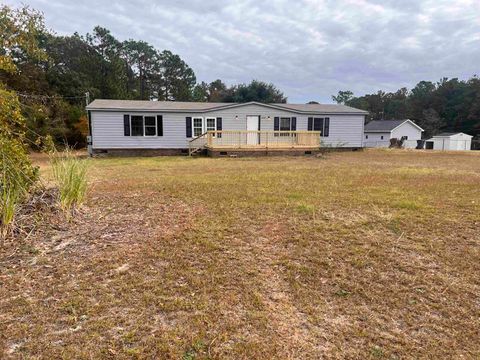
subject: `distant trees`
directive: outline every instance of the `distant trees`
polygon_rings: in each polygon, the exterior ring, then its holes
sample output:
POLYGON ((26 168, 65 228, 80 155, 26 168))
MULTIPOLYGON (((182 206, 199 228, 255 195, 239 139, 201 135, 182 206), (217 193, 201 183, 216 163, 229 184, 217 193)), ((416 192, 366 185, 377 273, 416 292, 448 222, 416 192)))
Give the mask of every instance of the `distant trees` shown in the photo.
POLYGON ((422 116, 419 118, 418 123, 425 131, 424 135, 428 137, 436 134, 440 132, 443 126, 445 126, 445 122, 433 108, 429 108, 422 111, 422 116))
POLYGON ((288 100, 283 93, 272 84, 256 80, 254 80, 248 84, 241 84, 228 87, 220 80, 218 79, 208 84, 204 82, 197 84, 193 90, 193 97, 194 101, 225 102, 236 102, 241 103, 255 101, 265 103, 284 103, 288 100))
POLYGON ((180 101, 191 101, 193 96, 192 93, 197 80, 193 70, 177 55, 167 50, 165 50, 159 54, 159 59, 160 71, 157 78, 157 90, 155 94, 158 100, 164 100, 171 101, 175 100, 180 101))
POLYGON ((455 78, 451 79, 443 78, 436 83, 421 80, 410 92, 405 87, 395 92, 388 93, 380 91, 374 94, 368 94, 355 98, 350 91, 341 91, 331 98, 338 102, 369 111, 369 115, 367 120, 396 119, 410 118, 425 129, 425 136, 430 136, 442 131, 460 131, 474 135, 480 133, 480 79, 476 76, 464 81, 455 78))
POLYGON ((232 87, 232 96, 233 102, 243 102, 256 101, 264 103, 286 103, 287 99, 282 92, 278 89, 272 84, 254 80, 249 84, 242 84, 232 87))
POLYGON ((5 41, 4 47, 0 50, 0 81, 21 95, 19 99, 26 126, 33 131, 27 132, 32 144, 35 139, 34 133, 41 135, 51 135, 55 142, 83 146, 87 129, 84 109, 86 92, 90 92, 90 98, 185 101, 238 102, 256 101, 263 102, 286 102, 286 97, 274 85, 255 80, 250 83, 228 86, 219 79, 209 83, 198 83, 193 69, 178 55, 168 50, 159 50, 144 41, 131 39, 124 41, 117 40, 108 29, 98 26, 84 36, 75 33, 70 36, 58 36, 47 31, 43 24, 43 15, 27 7, 16 10, 4 5, 1 9, 1 40, 5 41), (24 51, 18 46, 9 47, 15 30, 9 17, 16 16, 21 20, 23 15, 28 13, 34 23, 35 36, 29 38, 33 43, 31 52, 24 51))
POLYGON ((346 90, 348 91, 339 91, 337 95, 332 95, 332 100, 339 104, 344 104, 351 100, 353 97, 353 93, 354 92, 346 90))

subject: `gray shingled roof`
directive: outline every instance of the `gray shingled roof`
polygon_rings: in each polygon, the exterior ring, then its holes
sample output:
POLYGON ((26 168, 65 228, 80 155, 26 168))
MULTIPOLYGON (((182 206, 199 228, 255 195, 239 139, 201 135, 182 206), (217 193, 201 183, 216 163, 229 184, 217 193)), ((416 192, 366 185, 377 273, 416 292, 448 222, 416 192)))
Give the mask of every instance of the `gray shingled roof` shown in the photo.
POLYGON ((344 105, 338 104, 271 104, 273 105, 287 109, 301 112, 305 112, 336 113, 361 113, 368 114, 368 112, 363 110, 358 109, 344 105))
POLYGON ((158 101, 126 100, 118 100, 96 99, 86 107, 89 110, 126 110, 180 112, 203 112, 220 109, 240 106, 248 104, 257 104, 300 113, 310 113, 333 114, 337 113, 346 114, 367 114, 368 112, 343 105, 327 104, 261 104, 256 102, 244 103, 219 103, 197 102, 158 101))
POLYGON ((408 121, 405 119, 403 120, 375 120, 370 122, 365 125, 364 130, 366 132, 389 132, 391 131, 406 121, 408 121))
POLYGON ((460 132, 444 132, 434 135, 434 137, 448 137, 453 135, 460 134, 460 132))

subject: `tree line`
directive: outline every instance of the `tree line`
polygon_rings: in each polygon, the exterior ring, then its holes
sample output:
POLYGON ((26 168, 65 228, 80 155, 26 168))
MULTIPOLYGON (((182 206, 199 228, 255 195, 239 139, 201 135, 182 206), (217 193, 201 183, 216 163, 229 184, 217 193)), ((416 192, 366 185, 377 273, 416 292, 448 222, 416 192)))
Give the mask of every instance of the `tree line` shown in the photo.
POLYGON ((273 85, 255 80, 250 83, 228 86, 219 79, 210 83, 198 83, 194 71, 179 55, 164 49, 160 50, 145 41, 131 39, 123 41, 116 39, 108 29, 98 26, 90 33, 83 35, 76 33, 70 36, 59 36, 47 30, 44 24, 43 14, 28 7, 13 9, 5 5, 1 9, 3 15, 0 25, 6 39, 14 29, 8 27, 8 20, 21 14, 26 19, 36 19, 28 23, 34 28, 28 30, 34 34, 35 48, 43 56, 39 57, 7 41, 2 42, 3 55, 10 55, 16 70, 12 72, 0 68, 0 81, 6 89, 17 92, 28 129, 27 134, 32 141, 40 136, 51 135, 56 143, 68 143, 72 145, 84 145, 87 128, 87 121, 84 110, 86 93, 90 93, 90 98, 146 100, 181 101, 245 102, 253 100, 263 102, 286 102, 286 96, 273 85))
POLYGON ((339 91, 337 95, 332 96, 333 101, 368 111, 369 115, 366 120, 412 119, 425 130, 424 136, 428 137, 441 132, 462 132, 472 135, 480 135, 480 79, 474 75, 471 79, 465 80, 442 78, 439 82, 421 81, 412 89, 402 88, 395 92, 378 91, 377 93, 356 97, 351 91, 339 91))

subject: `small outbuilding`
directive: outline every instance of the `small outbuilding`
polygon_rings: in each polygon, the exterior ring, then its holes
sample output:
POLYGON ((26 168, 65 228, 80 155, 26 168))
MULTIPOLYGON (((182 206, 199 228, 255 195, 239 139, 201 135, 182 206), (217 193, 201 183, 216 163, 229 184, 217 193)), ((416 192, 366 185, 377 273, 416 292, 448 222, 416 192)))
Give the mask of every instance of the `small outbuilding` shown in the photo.
POLYGON ((434 136, 431 138, 425 141, 425 149, 441 150, 452 151, 471 150, 471 144, 473 136, 463 133, 449 133, 445 132, 434 136))
POLYGON ((403 120, 375 120, 366 124, 364 130, 364 147, 389 147, 390 143, 390 139, 394 139, 403 140, 403 146, 406 148, 417 148, 417 140, 421 140, 423 129, 408 118, 403 120))

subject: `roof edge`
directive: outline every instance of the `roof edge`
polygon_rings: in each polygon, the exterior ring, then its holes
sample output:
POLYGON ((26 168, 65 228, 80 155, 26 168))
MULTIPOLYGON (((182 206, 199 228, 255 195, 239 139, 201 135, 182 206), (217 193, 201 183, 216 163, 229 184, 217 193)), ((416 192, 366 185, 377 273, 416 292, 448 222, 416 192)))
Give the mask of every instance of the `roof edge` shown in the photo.
POLYGON ((436 137, 439 138, 446 138, 457 135, 462 134, 472 138, 475 136, 471 135, 461 132, 456 132, 458 133, 453 133, 449 135, 433 135, 432 138, 436 137))
POLYGON ((426 131, 418 125, 416 123, 409 119, 407 119, 401 123, 391 130, 389 131, 391 132, 399 127, 404 124, 408 122, 414 126, 416 127, 423 132, 424 131, 426 131))
POLYGON ((279 110, 286 111, 303 114, 337 114, 342 115, 346 114, 361 115, 366 115, 369 113, 366 111, 350 107, 353 111, 340 111, 336 112, 328 111, 307 111, 288 108, 288 104, 285 104, 285 106, 279 106, 275 104, 269 104, 252 101, 251 102, 241 103, 234 103, 217 106, 207 109, 187 109, 189 110, 181 109, 154 109, 134 108, 124 109, 126 108, 102 107, 91 107, 92 102, 85 108, 90 111, 94 110, 107 111, 127 111, 160 112, 192 112, 203 113, 220 110, 233 108, 245 106, 250 105, 257 105, 279 110))

